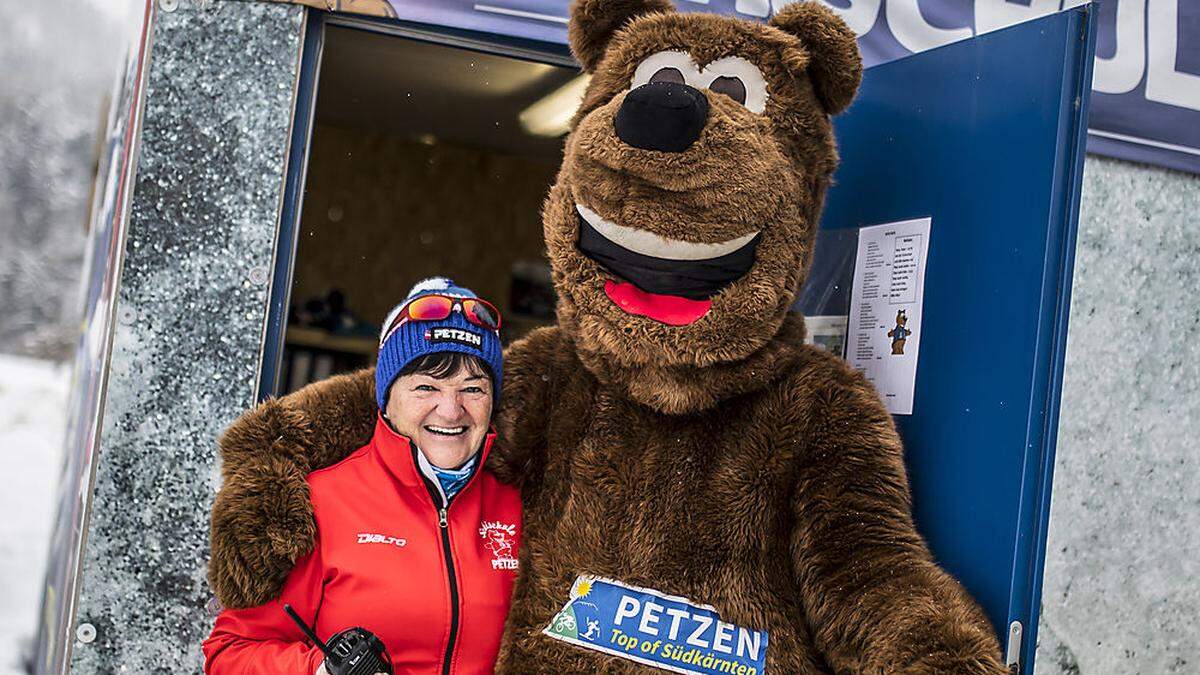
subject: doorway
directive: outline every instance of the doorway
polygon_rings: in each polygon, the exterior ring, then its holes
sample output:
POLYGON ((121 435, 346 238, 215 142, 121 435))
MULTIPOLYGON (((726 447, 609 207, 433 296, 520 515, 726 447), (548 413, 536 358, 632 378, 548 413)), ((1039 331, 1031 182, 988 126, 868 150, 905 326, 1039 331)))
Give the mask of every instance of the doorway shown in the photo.
POLYGON ((498 306, 504 316, 505 343, 554 320, 554 296, 543 244, 540 209, 561 160, 563 136, 586 83, 577 68, 534 60, 500 47, 487 50, 425 39, 365 21, 324 25, 303 192, 300 200, 283 348, 274 393, 281 395, 334 374, 373 365, 381 322, 415 282, 433 275, 448 276, 498 306))

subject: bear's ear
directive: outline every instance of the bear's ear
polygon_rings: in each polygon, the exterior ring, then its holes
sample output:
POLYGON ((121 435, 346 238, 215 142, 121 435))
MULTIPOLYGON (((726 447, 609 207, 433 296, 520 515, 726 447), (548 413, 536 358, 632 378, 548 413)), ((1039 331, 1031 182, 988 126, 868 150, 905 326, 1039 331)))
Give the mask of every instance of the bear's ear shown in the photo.
POLYGON ((630 20, 638 16, 658 12, 671 12, 675 9, 669 0, 574 0, 571 6, 568 33, 569 42, 573 53, 586 72, 592 73, 602 58, 612 36, 630 20))
POLYGON ((770 24, 799 38, 809 56, 807 69, 823 108, 831 115, 839 113, 850 104, 860 84, 862 75, 862 63, 855 35, 833 11, 813 0, 806 0, 787 5, 770 19, 770 24))

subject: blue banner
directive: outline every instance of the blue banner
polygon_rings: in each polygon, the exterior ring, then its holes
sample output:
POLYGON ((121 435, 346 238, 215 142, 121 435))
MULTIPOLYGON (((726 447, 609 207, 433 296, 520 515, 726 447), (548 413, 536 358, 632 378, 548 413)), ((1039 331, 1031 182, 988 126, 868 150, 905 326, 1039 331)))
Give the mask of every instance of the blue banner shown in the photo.
MULTIPOLYGON (((1100 23, 1095 66, 1088 149, 1096 153, 1200 173, 1200 0, 1097 0, 1100 23)), ((819 0, 839 13, 857 35, 868 67, 1084 4, 1086 0, 819 0)), ((567 0, 388 0, 399 19, 507 35, 531 40, 566 43, 567 0)), ((675 0, 678 9, 726 14, 762 21, 794 0, 675 0)), ((344 4, 352 12, 353 3, 344 4)))
POLYGON ((713 608, 684 599, 590 575, 580 575, 571 586, 569 601, 542 632, 547 636, 582 647, 674 672, 722 675, 758 675, 764 672, 768 638, 766 631, 751 629, 724 622, 713 608))

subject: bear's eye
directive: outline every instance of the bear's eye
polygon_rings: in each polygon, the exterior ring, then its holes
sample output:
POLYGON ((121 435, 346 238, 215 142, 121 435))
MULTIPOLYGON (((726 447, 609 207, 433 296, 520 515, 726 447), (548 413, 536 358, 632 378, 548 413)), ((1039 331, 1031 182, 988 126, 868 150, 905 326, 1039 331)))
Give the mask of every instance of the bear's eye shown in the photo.
POLYGON ((710 84, 709 89, 714 92, 726 95, 741 104, 745 106, 747 93, 745 85, 739 78, 732 76, 722 76, 717 78, 710 84))
POLYGON ((701 80, 711 91, 729 96, 752 112, 760 114, 764 112, 768 95, 766 81, 758 67, 747 59, 737 56, 726 56, 708 63, 702 70, 701 80))
POLYGON ((682 73, 679 69, 672 67, 665 67, 660 69, 651 76, 649 82, 671 82, 681 84, 685 83, 685 79, 682 73))
POLYGON ((689 54, 682 51, 661 51, 653 54, 643 59, 636 69, 630 85, 631 90, 651 82, 672 82, 680 84, 687 84, 697 88, 703 88, 699 69, 689 54))

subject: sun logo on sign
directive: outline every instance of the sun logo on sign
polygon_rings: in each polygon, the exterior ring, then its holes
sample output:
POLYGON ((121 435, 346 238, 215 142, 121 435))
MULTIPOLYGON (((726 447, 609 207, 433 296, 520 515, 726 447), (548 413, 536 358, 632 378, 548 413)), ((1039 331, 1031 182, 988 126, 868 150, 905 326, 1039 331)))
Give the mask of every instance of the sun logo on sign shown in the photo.
POLYGON ((592 581, 590 578, 580 577, 576 581, 571 590, 570 595, 572 599, 582 598, 587 596, 590 594, 592 587, 592 581))

